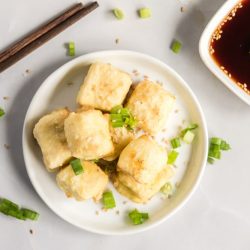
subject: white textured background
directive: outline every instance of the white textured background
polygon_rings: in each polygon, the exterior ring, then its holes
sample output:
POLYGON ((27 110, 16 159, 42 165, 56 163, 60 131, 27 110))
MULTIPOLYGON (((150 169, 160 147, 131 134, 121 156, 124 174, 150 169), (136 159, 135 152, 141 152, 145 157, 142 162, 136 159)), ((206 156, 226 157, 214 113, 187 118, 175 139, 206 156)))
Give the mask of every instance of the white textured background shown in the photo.
MULTIPOLYGON (((207 70, 199 58, 198 49, 199 37, 207 22, 224 1, 218 0, 99 0, 100 6, 97 10, 0 75, 0 105, 8 114, 0 120, 0 197, 6 197, 21 204, 39 211, 42 216, 38 222, 22 222, 0 215, 0 250, 48 250, 53 249, 68 250, 93 249, 112 250, 142 249, 149 250, 155 249, 226 250, 246 250, 250 249, 250 147, 250 108, 227 89, 207 70), (210 136, 216 135, 229 140, 233 150, 224 153, 221 160, 212 165, 208 165, 200 186, 197 191, 185 207, 169 220, 152 230, 132 236, 117 237, 96 235, 81 230, 63 221, 52 212, 36 194, 27 176, 22 155, 21 136, 24 117, 30 101, 35 92, 44 79, 58 67, 69 60, 64 44, 70 40, 76 41, 77 56, 94 51, 108 49, 129 49, 149 54, 160 59, 175 69, 188 82, 200 101, 206 116, 210 136), (139 20, 136 14, 137 9, 145 6, 151 7, 153 15, 149 20, 139 20), (177 55, 171 52, 169 45, 173 38, 179 39, 183 44, 183 50, 177 55), (116 6, 122 8, 126 14, 126 18, 122 21, 115 20, 109 11, 116 6), (9 144, 10 150, 5 149, 4 144, 9 144), (9 96, 10 100, 3 100, 3 96, 9 96), (115 44, 116 37, 120 40, 119 44, 115 44), (184 5, 185 13, 179 10, 184 5), (30 70, 29 74, 25 73, 26 68, 30 70), (33 228, 34 234, 28 232, 33 228)), ((1 0, 0 13, 0 49, 4 49, 9 44, 75 2, 71 0, 45 0, 41 1, 27 0, 1 0)))

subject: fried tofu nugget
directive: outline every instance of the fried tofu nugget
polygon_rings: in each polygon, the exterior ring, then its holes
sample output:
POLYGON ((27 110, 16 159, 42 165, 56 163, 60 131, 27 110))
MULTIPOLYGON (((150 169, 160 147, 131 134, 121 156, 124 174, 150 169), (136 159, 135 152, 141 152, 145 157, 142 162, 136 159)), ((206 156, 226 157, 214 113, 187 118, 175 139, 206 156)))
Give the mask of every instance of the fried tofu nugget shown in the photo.
POLYGON ((142 136, 130 142, 124 149, 120 155, 118 162, 117 167, 118 172, 123 172, 131 175, 134 179, 140 183, 145 184, 151 183, 156 177, 161 170, 166 166, 167 160, 167 154, 166 150, 155 142, 151 137, 146 135, 142 135, 142 136))
POLYGON ((68 147, 64 132, 64 121, 68 116, 70 112, 66 109, 60 109, 53 112, 42 117, 34 127, 33 134, 39 145, 41 149, 44 163, 48 171, 53 171, 58 168, 68 163, 72 156, 72 155, 68 147))
POLYGON ((118 192, 132 200, 139 203, 143 203, 148 201, 154 195, 158 192, 161 188, 173 175, 174 174, 173 169, 169 166, 165 166, 158 174, 152 183, 144 184, 142 184, 136 181, 132 176, 122 172, 118 172, 117 178, 115 180, 114 185, 118 191, 118 192))
POLYGON ((163 87, 156 83, 145 80, 138 84, 130 97, 126 106, 136 118, 138 122, 137 126, 152 135, 155 135, 163 129, 168 117, 174 106, 175 101, 175 97, 171 94, 166 91, 163 87))
POLYGON ((105 189, 106 189, 108 182, 108 177, 95 163, 81 160, 84 172, 76 176, 70 165, 61 170, 56 176, 56 180, 58 185, 65 193, 69 197, 73 197, 79 201, 85 200, 93 198, 96 201, 100 200, 105 189))
POLYGON ((110 64, 100 63, 95 63, 91 65, 78 94, 77 99, 77 103, 83 106, 88 106, 106 111, 110 111, 114 106, 122 104, 127 94, 132 83, 131 78, 128 73, 122 71, 114 67, 110 64))
POLYGON ((86 160, 90 160, 97 159, 110 155, 114 152, 114 148, 109 130, 109 124, 107 120, 104 116, 101 111, 95 110, 88 110, 86 111, 82 111, 78 113, 70 113, 64 124, 65 135, 67 140, 69 149, 74 157, 86 160))

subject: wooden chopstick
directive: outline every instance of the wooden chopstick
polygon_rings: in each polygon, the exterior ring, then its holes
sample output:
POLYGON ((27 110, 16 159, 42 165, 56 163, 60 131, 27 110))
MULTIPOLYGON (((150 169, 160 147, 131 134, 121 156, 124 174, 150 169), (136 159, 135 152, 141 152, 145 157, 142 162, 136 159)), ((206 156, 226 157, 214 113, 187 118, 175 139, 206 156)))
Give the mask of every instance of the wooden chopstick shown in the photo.
POLYGON ((74 14, 78 11, 83 7, 82 3, 78 3, 73 6, 65 12, 44 25, 35 30, 34 32, 28 35, 11 46, 1 53, 0 54, 0 62, 2 62, 19 51, 30 43, 32 42, 62 22, 66 20, 66 19, 74 14))
POLYGON ((82 7, 72 15, 68 15, 69 10, 62 14, 63 17, 67 12, 67 18, 60 18, 60 22, 57 21, 59 17, 55 18, 53 21, 49 22, 51 28, 44 28, 46 25, 37 30, 33 33, 22 40, 21 40, 9 48, 5 51, 0 54, 6 58, 2 61, 0 61, 0 73, 6 69, 39 47, 51 39, 76 22, 83 17, 88 14, 99 6, 97 2, 93 2, 85 6, 82 7), (50 23, 56 20, 58 23, 55 25, 50 23), (26 39, 26 46, 23 46, 23 40, 26 39), (36 37, 34 40, 34 33, 36 33, 36 37), (41 35, 40 35, 42 31, 44 33, 41 35), (6 51, 10 52, 6 54, 6 51))

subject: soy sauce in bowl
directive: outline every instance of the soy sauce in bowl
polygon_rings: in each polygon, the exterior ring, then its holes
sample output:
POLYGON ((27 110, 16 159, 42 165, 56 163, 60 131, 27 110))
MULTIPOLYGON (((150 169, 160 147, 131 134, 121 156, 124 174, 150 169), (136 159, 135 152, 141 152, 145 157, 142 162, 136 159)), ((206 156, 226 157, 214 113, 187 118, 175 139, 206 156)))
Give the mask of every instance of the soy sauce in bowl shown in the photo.
POLYGON ((210 53, 215 61, 219 66, 223 72, 248 94, 250 95, 250 0, 242 0, 237 4, 223 20, 213 34, 211 39, 210 46, 210 53))

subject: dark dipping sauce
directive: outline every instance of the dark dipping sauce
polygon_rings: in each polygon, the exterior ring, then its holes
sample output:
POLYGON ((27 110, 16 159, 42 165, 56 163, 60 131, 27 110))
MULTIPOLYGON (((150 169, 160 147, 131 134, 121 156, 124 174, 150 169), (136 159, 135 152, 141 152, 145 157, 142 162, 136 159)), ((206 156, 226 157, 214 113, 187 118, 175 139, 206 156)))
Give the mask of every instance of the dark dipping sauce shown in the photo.
POLYGON ((210 48, 210 52, 213 58, 220 67, 228 77, 232 78, 238 86, 242 88, 246 93, 250 95, 250 0, 242 0, 232 9, 228 15, 222 22, 214 33, 211 39, 210 48))

